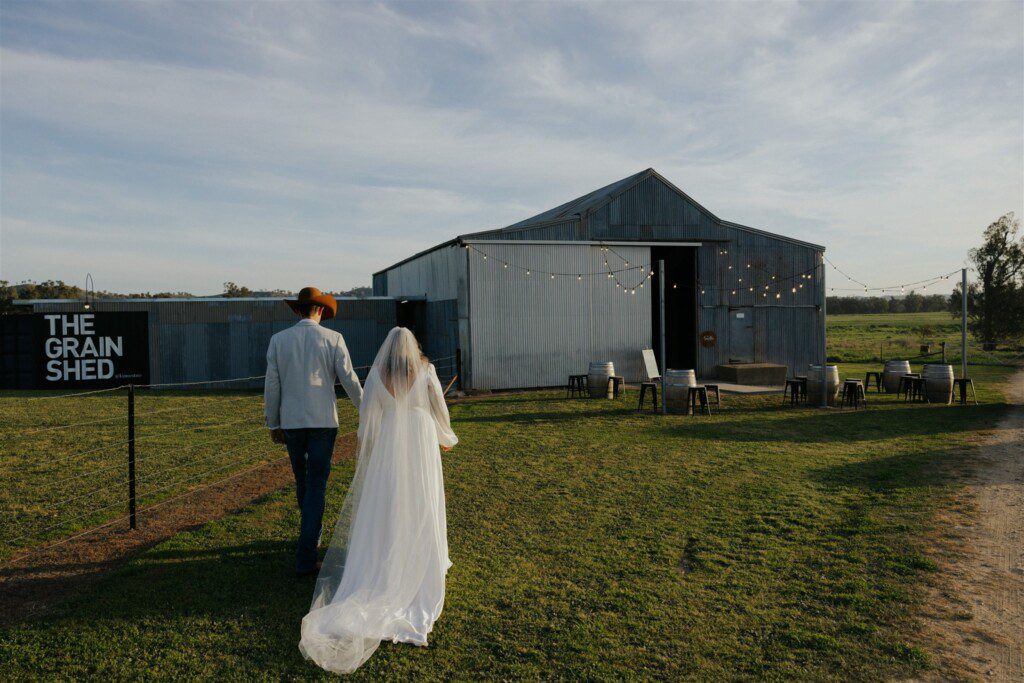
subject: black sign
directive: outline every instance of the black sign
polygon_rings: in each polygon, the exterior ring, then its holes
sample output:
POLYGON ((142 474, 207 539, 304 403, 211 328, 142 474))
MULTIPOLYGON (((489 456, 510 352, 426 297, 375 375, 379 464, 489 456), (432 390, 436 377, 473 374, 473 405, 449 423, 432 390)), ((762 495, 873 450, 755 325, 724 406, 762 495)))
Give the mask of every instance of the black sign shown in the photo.
POLYGON ((149 359, 148 314, 144 312, 64 312, 64 313, 34 313, 34 342, 36 346, 36 387, 42 389, 100 389, 129 384, 149 384, 149 359))

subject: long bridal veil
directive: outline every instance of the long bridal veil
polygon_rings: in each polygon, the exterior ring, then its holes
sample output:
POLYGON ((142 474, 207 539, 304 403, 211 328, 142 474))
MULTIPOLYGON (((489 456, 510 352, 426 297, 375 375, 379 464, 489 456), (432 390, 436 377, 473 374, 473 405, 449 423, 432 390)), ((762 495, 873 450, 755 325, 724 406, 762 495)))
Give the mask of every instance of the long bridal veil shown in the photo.
POLYGON ((445 573, 449 565, 439 444, 452 447, 456 442, 434 367, 427 364, 411 331, 395 327, 388 335, 369 372, 360 409, 358 462, 316 584, 310 611, 302 621, 301 652, 327 670, 342 673, 352 672, 370 657, 383 639, 425 645, 427 636, 443 606, 445 573))

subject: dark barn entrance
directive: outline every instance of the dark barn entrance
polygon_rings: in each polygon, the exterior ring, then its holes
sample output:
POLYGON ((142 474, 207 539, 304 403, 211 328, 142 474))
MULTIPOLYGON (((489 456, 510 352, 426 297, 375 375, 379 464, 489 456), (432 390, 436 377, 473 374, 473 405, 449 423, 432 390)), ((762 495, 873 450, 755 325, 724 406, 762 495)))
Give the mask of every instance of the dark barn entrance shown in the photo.
POLYGON ((665 305, 666 367, 670 369, 696 369, 697 353, 697 250, 693 247, 666 247, 651 247, 651 267, 655 274, 652 280, 652 339, 654 352, 661 372, 667 369, 660 367, 661 322, 659 300, 658 261, 665 260, 665 305))

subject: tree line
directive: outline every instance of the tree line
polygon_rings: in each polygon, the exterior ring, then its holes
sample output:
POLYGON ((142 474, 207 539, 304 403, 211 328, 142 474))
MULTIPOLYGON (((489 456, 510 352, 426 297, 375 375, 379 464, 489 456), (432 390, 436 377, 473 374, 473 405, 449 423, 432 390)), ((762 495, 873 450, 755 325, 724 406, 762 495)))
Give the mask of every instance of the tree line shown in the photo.
POLYGON ((912 290, 905 295, 884 297, 878 296, 865 297, 861 296, 830 296, 826 298, 827 314, 858 314, 944 312, 950 309, 950 298, 940 294, 921 295, 912 290))
MULTIPOLYGON (((0 280, 0 313, 28 313, 27 307, 14 305, 17 300, 64 299, 78 300, 97 299, 125 299, 198 298, 205 296, 235 298, 250 297, 257 298, 291 296, 296 293, 286 290, 277 289, 267 290, 256 290, 231 282, 225 282, 223 292, 211 295, 198 295, 188 292, 155 292, 121 293, 102 290, 88 293, 84 288, 66 283, 59 279, 40 282, 25 282, 13 284, 5 280, 0 280)), ((372 287, 361 286, 350 289, 330 293, 335 296, 364 298, 372 295, 372 287)))

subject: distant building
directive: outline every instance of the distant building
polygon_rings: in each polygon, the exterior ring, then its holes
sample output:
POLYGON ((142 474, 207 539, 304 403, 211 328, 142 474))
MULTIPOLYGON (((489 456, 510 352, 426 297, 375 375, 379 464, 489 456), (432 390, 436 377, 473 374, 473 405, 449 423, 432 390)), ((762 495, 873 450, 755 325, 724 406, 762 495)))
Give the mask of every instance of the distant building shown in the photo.
POLYGON ((768 362, 787 366, 790 374, 824 360, 824 247, 719 219, 651 168, 506 228, 461 235, 373 274, 373 295, 398 299, 401 319, 414 323, 429 355, 448 356, 461 349, 464 386, 479 389, 518 388, 563 385, 568 375, 586 372, 590 361, 614 361, 618 373, 633 381, 642 376, 641 349, 659 349, 660 329, 656 262, 665 261, 666 352, 668 368, 695 369, 700 377, 714 376, 717 366, 732 363, 768 362))

